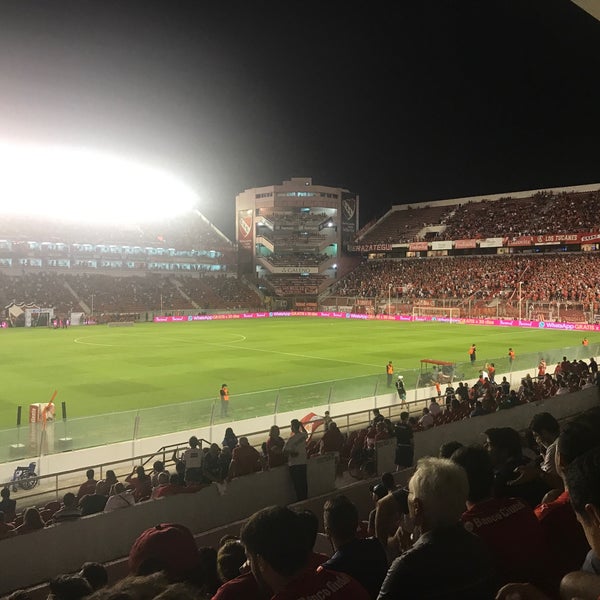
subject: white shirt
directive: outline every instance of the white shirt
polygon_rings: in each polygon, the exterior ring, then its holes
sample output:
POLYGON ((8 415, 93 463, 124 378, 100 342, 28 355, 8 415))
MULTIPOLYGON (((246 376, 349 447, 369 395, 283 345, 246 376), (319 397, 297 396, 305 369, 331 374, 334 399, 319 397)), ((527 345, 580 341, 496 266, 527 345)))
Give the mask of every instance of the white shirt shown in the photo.
POLYGON ((108 499, 103 512, 110 512, 122 508, 126 508, 135 504, 135 500, 133 495, 130 491, 126 491, 121 493, 110 496, 108 499))
POLYGON ((182 459, 185 464, 185 469, 196 468, 202 468, 202 458, 203 454, 201 448, 187 448, 183 454, 182 459))
POLYGON ((285 443, 283 451, 288 454, 288 466, 307 464, 306 441, 308 437, 307 433, 300 431, 300 432, 293 434, 285 443))

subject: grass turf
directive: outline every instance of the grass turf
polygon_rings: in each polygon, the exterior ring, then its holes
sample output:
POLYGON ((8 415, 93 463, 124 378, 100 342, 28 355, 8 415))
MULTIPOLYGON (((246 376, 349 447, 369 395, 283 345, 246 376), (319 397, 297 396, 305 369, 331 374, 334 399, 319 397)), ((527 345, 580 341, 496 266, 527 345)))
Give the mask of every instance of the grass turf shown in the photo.
POLYGON ((280 411, 345 400, 385 391, 385 364, 392 359, 397 374, 403 373, 408 387, 413 387, 422 357, 461 362, 457 370, 458 378, 473 377, 486 362, 495 360, 498 373, 508 368, 506 357, 509 345, 518 353, 514 369, 531 367, 543 353, 551 367, 566 347, 581 347, 582 332, 487 327, 432 323, 406 323, 294 317, 283 318, 166 324, 140 324, 130 328, 85 327, 63 330, 11 329, 0 332, 3 374, 0 396, 0 430, 15 427, 17 405, 23 405, 25 422, 29 403, 46 402, 57 389, 57 415, 60 419, 60 402, 66 402, 69 419, 103 414, 103 428, 123 439, 131 438, 132 414, 122 420, 116 413, 141 410, 145 427, 140 435, 151 435, 207 424, 221 384, 227 383, 231 393, 231 417, 236 420, 273 412, 277 398, 280 411), (468 349, 472 342, 477 344, 477 362, 472 368, 468 363, 468 349), (558 349, 551 356, 547 349, 558 349))

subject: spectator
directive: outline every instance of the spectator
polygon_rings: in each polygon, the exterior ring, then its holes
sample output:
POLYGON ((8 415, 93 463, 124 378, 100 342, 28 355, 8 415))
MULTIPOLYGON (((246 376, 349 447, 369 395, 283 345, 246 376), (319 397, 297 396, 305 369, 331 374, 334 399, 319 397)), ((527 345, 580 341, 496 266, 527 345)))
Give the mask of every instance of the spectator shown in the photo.
POLYGON ((551 592, 553 583, 557 593, 560 580, 551 582, 554 575, 553 563, 547 549, 544 533, 532 509, 520 498, 492 498, 494 474, 490 457, 484 448, 479 446, 457 448, 450 459, 465 469, 469 484, 469 491, 465 511, 461 517, 466 530, 479 536, 492 554, 501 585, 511 582, 532 582, 551 592))
POLYGON ((239 445, 233 451, 229 471, 229 477, 230 479, 251 474, 261 470, 262 466, 260 454, 257 450, 250 445, 247 437, 244 436, 239 438, 239 445))
POLYGON ((268 468, 272 468, 284 465, 286 461, 283 451, 285 443, 283 439, 280 435, 280 430, 277 425, 273 425, 270 429, 268 438, 266 442, 266 451, 268 468))
POLYGON ((371 426, 376 429, 377 424, 380 422, 384 421, 384 417, 380 413, 379 409, 376 408, 372 410, 373 416, 373 418, 371 422, 371 426))
MULTIPOLYGON (((78 574, 76 575, 60 575, 51 579, 49 582, 50 593, 47 599, 56 600, 79 600, 89 596, 93 591, 91 586, 85 578, 78 574)), ((74 495, 74 500, 76 503, 77 499, 74 495)))
POLYGON ((442 411, 441 407, 437 401, 436 397, 432 397, 430 401, 429 408, 429 412, 434 419, 442 413, 442 411))
POLYGON ((319 530, 319 519, 315 513, 308 509, 297 511, 297 513, 302 525, 302 528, 305 533, 309 550, 309 568, 316 569, 322 565, 325 561, 329 559, 328 555, 318 552, 314 550, 319 530))
POLYGON ((434 419, 427 407, 422 408, 422 415, 418 422, 422 429, 426 430, 434 426, 434 419))
POLYGON ((135 501, 138 502, 150 498, 152 491, 152 485, 150 476, 145 473, 144 467, 142 465, 135 467, 132 473, 126 477, 125 481, 129 484, 128 488, 132 491, 135 501))
POLYGON ((80 486, 76 498, 78 502, 82 497, 86 495, 95 493, 96 485, 97 481, 94 479, 95 473, 93 469, 88 469, 86 472, 86 481, 80 486))
POLYGON ((410 415, 407 411, 403 411, 400 416, 400 420, 396 425, 394 429, 394 434, 396 438, 396 444, 395 462, 397 471, 407 468, 412 467, 414 458, 414 434, 413 429, 409 422, 410 415))
POLYGON ((23 523, 16 528, 17 534, 21 535, 45 528, 45 524, 37 508, 33 507, 28 507, 23 514, 23 523))
POLYGON ((563 481, 557 471, 556 462, 556 450, 560 428, 558 421, 548 412, 535 414, 528 428, 533 434, 536 443, 543 452, 541 465, 532 464, 516 467, 520 474, 518 478, 514 480, 514 484, 540 479, 551 489, 563 490, 563 481))
POLYGON ((447 459, 451 458, 454 452, 464 446, 461 442, 454 440, 455 441, 444 442, 440 447, 438 455, 439 458, 447 458, 447 459))
POLYGON ((2 499, 0 502, 0 509, 4 514, 7 522, 11 522, 15 518, 16 514, 16 500, 10 498, 10 491, 9 487, 4 487, 0 492, 0 496, 2 499))
POLYGON ((228 446, 232 452, 237 446, 238 444, 238 439, 231 427, 226 427, 224 438, 222 444, 223 447, 228 446))
MULTIPOLYGON (((153 467, 152 471, 150 475, 152 488, 157 488, 159 475, 164 472, 169 476, 169 472, 165 468, 164 463, 158 460, 153 463, 153 467)), ((167 479, 168 481, 168 476, 167 479)))
POLYGON ((320 453, 323 454, 331 452, 339 454, 342 450, 345 442, 344 436, 337 426, 336 422, 331 422, 327 430, 324 434, 320 442, 320 453))
POLYGON ((82 566, 79 575, 86 579, 94 591, 107 586, 108 582, 108 573, 106 567, 100 563, 96 562, 85 562, 82 566))
POLYGON ((376 599, 387 571, 387 559, 384 549, 376 538, 358 539, 357 532, 359 521, 358 511, 356 507, 347 497, 341 495, 329 499, 325 502, 323 519, 325 532, 330 539, 334 552, 333 556, 322 565, 325 568, 346 573, 358 581, 367 591, 372 599, 376 599))
POLYGON ((170 582, 180 581, 197 582, 199 559, 197 546, 191 531, 185 526, 174 523, 163 523, 145 530, 140 534, 132 546, 129 555, 129 571, 131 575, 147 575, 163 571, 170 582))
MULTIPOLYGON (((566 488, 555 500, 548 500, 536 507, 535 513, 545 533, 549 548, 553 555, 558 573, 562 575, 581 568, 585 559, 589 547, 571 504, 569 490, 566 488)), ((558 472, 565 481, 570 464, 577 458, 598 445, 600 438, 600 410, 592 409, 583 413, 565 425, 558 438, 556 456, 558 472)))
POLYGON ((104 509, 104 513, 128 507, 135 505, 135 499, 132 492, 126 489, 123 483, 118 482, 112 486, 111 492, 104 509))
POLYGON ((107 470, 105 479, 100 482, 101 486, 100 488, 96 488, 97 492, 108 497, 109 494, 113 485, 118 482, 118 480, 114 471, 115 470, 107 470))
POLYGON ((382 498, 388 495, 389 491, 384 484, 381 482, 376 484, 369 487, 372 499, 375 506, 369 513, 367 524, 367 534, 370 536, 375 536, 375 526, 376 510, 378 501, 382 498))
POLYGON ((307 458, 306 443, 308 436, 303 424, 297 419, 291 420, 291 435, 286 442, 284 446, 284 452, 288 458, 288 466, 295 492, 297 501, 305 500, 308 495, 307 468, 307 458))
POLYGON ((369 597, 366 591, 352 578, 342 573, 336 573, 328 569, 313 570, 308 567, 309 549, 302 522, 296 513, 285 507, 270 507, 253 514, 241 530, 241 540, 245 547, 252 571, 257 581, 268 590, 274 600, 296 600, 309 597, 326 597, 332 600, 341 599, 365 600, 369 597))
POLYGON ((82 515, 81 509, 77 506, 77 497, 72 493, 68 492, 63 497, 62 508, 55 512, 50 522, 53 523, 58 523, 68 521, 78 520, 82 515))
MULTIPOLYGON (((570 463, 566 471, 566 477, 565 486, 569 491, 572 506, 583 529, 586 537, 596 556, 600 556, 600 446, 596 446, 578 457, 570 463)), ((570 598, 597 598, 600 594, 600 577, 594 574, 579 572, 575 572, 566 576, 561 583, 561 597, 570 598)))
POLYGON ((14 527, 12 524, 6 522, 4 511, 0 511, 0 541, 7 538, 12 537, 17 534, 14 527))
POLYGON ((476 536, 466 531, 460 522, 468 494, 468 480, 464 469, 447 459, 428 458, 419 460, 416 470, 409 483, 408 506, 416 524, 421 527, 422 535, 410 550, 394 560, 383 583, 378 599, 383 600, 395 598, 438 598, 463 600, 493 598, 496 587, 496 577, 490 556, 482 541, 476 536))
POLYGON ((206 546, 198 549, 199 566, 198 569, 198 577, 201 582, 201 588, 205 595, 201 597, 211 598, 217 591, 221 583, 218 577, 217 570, 217 550, 211 546, 206 546))
POLYGON ((185 484, 197 484, 201 483, 203 479, 202 466, 203 455, 200 446, 198 438, 192 435, 189 439, 189 447, 183 453, 181 457, 181 461, 185 467, 184 472, 185 484))
POLYGON ((161 484, 153 490, 153 499, 190 492, 191 491, 196 491, 197 488, 193 486, 185 486, 180 483, 180 478, 175 474, 171 475, 169 479, 166 483, 162 483, 166 474, 160 474, 161 484))
POLYGON ((493 496, 497 498, 514 496, 522 498, 533 508, 539 504, 544 495, 549 491, 550 487, 540 479, 523 482, 516 481, 519 476, 517 467, 527 464, 527 460, 523 458, 522 453, 521 439, 517 431, 511 428, 490 428, 484 432, 487 437, 485 446, 490 455, 494 470, 493 496))
POLYGON ((158 474, 157 481, 157 485, 153 487, 153 490, 150 498, 155 499, 160 497, 163 495, 164 489, 168 485, 170 480, 170 476, 166 472, 162 472, 158 474))
POLYGON ((108 496, 101 493, 105 487, 101 481, 96 483, 95 493, 83 496, 79 502, 79 506, 81 510, 81 516, 83 516, 103 512, 108 498, 108 496))
POLYGON ((233 579, 240 575, 241 569, 247 560, 243 544, 239 541, 235 540, 230 540, 220 547, 217 554, 217 571, 220 581, 224 583, 233 579))
POLYGON ((218 444, 212 443, 208 451, 204 456, 202 464, 202 469, 204 482, 212 483, 213 482, 222 483, 224 478, 223 478, 221 470, 221 463, 220 458, 221 450, 218 444))

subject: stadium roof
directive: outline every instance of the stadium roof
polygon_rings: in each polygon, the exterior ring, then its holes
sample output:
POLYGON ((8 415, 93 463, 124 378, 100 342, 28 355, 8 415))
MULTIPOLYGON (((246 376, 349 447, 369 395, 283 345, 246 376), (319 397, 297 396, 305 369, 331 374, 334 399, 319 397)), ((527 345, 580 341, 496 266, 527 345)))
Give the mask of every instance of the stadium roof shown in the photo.
POLYGON ((600 0, 572 0, 574 3, 587 12, 595 18, 600 21, 600 0))

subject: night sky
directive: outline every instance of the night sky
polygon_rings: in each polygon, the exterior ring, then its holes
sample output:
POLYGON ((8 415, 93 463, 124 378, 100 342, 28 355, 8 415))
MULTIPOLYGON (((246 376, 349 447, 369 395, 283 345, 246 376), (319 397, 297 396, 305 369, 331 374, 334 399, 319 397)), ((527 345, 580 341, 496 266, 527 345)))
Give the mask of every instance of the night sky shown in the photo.
POLYGON ((247 188, 278 183, 291 177, 311 176, 317 184, 345 187, 361 195, 361 225, 394 204, 535 188, 600 182, 600 23, 567 0, 438 0, 417 2, 259 1, 206 3, 199 0, 177 1, 2 0, 0 7, 0 137, 85 146, 135 158, 170 169, 188 182, 201 197, 200 209, 228 235, 233 235, 235 195, 247 188))

